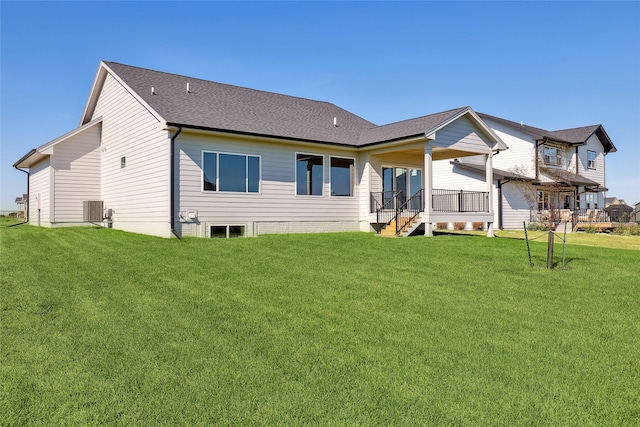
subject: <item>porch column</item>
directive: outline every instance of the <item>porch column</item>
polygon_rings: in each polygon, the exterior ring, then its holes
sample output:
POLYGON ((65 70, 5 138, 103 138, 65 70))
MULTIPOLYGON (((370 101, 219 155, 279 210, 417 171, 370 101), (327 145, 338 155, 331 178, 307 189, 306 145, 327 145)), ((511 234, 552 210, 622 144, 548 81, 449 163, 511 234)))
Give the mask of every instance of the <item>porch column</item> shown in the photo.
POLYGON ((431 221, 432 207, 433 179, 432 156, 432 147, 427 143, 424 149, 424 214, 426 218, 425 225, 425 236, 433 236, 433 227, 431 221))
MULTIPOLYGON (((490 150, 489 154, 485 155, 486 187, 488 194, 489 209, 489 213, 494 214, 493 207, 493 173, 492 160, 493 154, 490 150)), ((493 221, 487 223, 487 237, 494 237, 493 221)))

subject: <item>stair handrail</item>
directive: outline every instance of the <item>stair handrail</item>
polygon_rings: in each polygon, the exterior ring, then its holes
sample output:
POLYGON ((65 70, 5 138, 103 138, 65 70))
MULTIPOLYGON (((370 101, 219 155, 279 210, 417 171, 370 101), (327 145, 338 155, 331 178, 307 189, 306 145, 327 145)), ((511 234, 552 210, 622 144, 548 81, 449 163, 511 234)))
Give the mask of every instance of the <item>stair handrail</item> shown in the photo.
POLYGON ((385 192, 381 192, 382 201, 378 201, 375 197, 372 199, 374 203, 374 207, 376 214, 377 223, 384 223, 389 224, 395 217, 398 205, 404 191, 387 191, 385 192))
POLYGON ((420 214, 423 209, 422 199, 423 201, 423 189, 421 188, 396 209, 395 223, 396 227, 396 235, 397 235, 420 214), (409 215, 401 216, 402 213, 405 213, 409 215))

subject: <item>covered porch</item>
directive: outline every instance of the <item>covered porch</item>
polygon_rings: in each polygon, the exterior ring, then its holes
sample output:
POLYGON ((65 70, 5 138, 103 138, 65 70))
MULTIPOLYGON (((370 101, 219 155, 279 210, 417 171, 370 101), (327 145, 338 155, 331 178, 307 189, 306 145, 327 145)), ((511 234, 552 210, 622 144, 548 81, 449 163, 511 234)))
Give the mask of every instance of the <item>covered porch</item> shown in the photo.
POLYGON ((419 228, 424 229, 425 236, 432 236, 435 225, 440 222, 481 222, 487 224, 487 236, 493 236, 493 173, 492 160, 494 151, 507 148, 470 108, 465 108, 429 128, 423 133, 413 137, 396 140, 383 145, 379 144, 368 152, 368 176, 369 180, 368 221, 373 229, 380 234, 400 236, 409 236, 419 228), (485 192, 455 186, 455 182, 448 188, 434 188, 433 161, 482 155, 485 169, 485 192))

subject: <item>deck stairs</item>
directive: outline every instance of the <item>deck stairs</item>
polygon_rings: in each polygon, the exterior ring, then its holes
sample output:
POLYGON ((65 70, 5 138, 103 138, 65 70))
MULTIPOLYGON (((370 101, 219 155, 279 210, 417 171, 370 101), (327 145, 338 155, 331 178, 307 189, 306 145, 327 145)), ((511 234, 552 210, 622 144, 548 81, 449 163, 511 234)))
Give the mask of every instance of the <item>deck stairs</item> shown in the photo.
POLYGON ((402 217, 402 216, 395 218, 381 229, 378 235, 384 237, 406 237, 412 234, 421 224, 420 216, 419 215, 410 220, 410 217, 402 217), (406 223, 406 224, 396 235, 396 222, 397 218, 400 218, 400 223, 406 223))

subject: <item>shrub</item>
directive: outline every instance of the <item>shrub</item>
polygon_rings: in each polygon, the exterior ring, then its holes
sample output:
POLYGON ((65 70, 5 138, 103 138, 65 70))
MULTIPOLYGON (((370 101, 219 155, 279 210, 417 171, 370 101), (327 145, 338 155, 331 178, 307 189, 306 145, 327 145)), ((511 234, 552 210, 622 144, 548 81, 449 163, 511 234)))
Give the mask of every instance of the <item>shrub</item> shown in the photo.
POLYGON ((528 225, 527 229, 530 231, 548 231, 548 226, 544 223, 530 222, 528 225))
POLYGON ((454 229, 460 231, 464 230, 466 223, 464 222, 455 222, 454 225, 454 229))
POLYGON ((618 235, 631 236, 640 236, 640 225, 634 224, 619 224, 613 228, 612 234, 618 235))
POLYGON ((472 224, 474 232, 475 231, 482 231, 484 228, 484 223, 482 222, 473 222, 472 224))
POLYGON ((447 223, 439 222, 436 225, 436 229, 439 230, 446 230, 447 228, 447 223))
POLYGON ((587 233, 592 234, 598 233, 598 228, 593 226, 588 226, 584 228, 583 231, 587 233))

